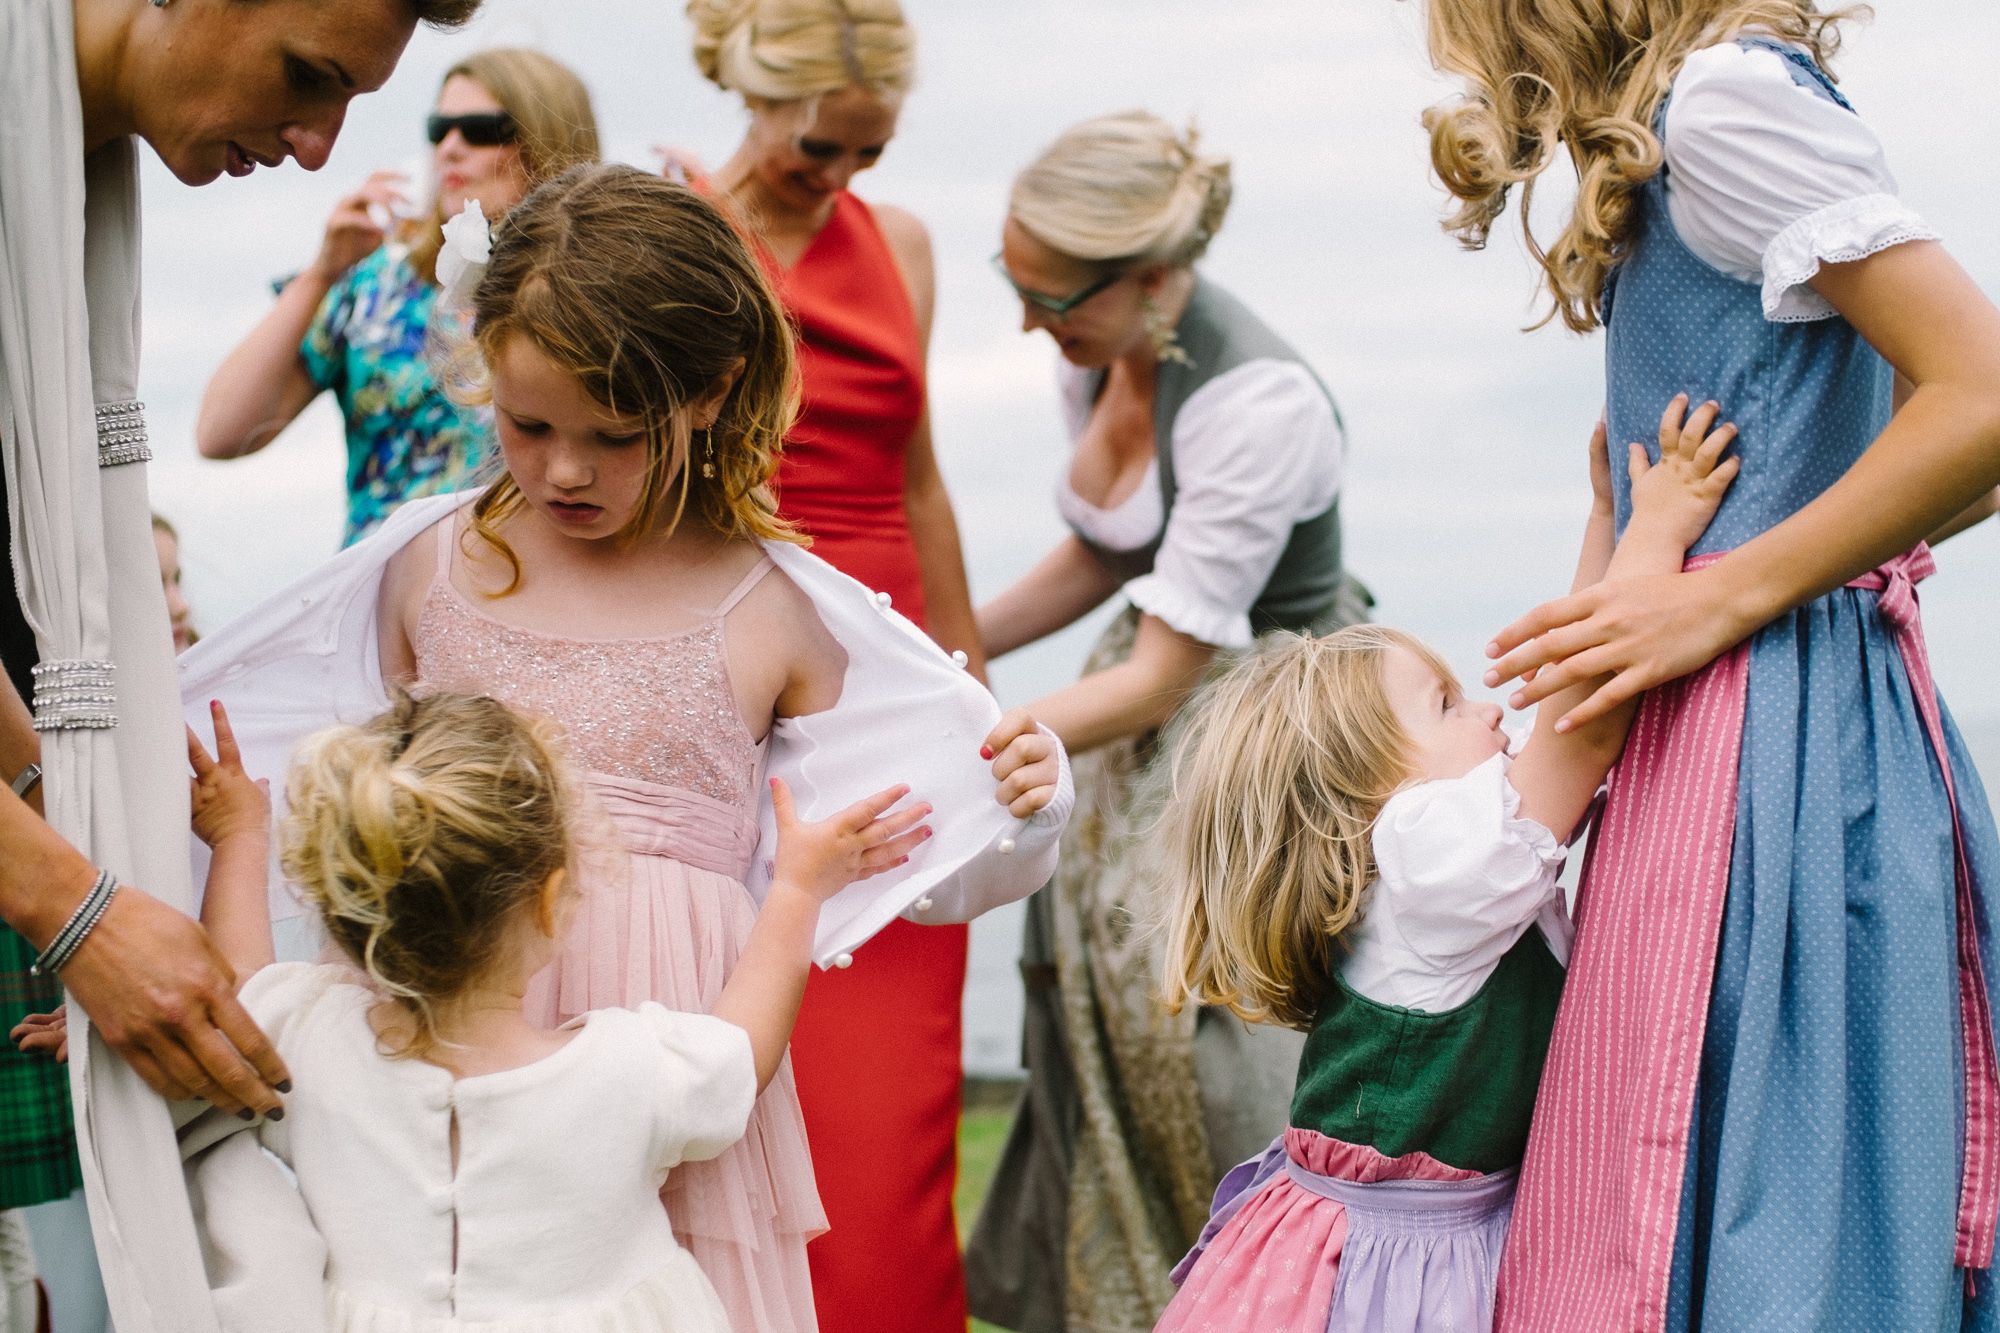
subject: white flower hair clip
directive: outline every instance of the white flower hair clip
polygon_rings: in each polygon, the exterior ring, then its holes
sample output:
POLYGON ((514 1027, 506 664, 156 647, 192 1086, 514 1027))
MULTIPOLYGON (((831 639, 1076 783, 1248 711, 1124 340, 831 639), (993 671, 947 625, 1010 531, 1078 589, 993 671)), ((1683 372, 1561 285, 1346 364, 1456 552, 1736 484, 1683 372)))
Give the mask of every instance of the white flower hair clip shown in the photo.
POLYGON ((436 273, 441 290, 440 301, 450 308, 469 305, 473 293, 486 270, 491 254, 491 230, 477 199, 467 199, 460 214, 446 221, 443 226, 443 244, 436 259, 436 273))

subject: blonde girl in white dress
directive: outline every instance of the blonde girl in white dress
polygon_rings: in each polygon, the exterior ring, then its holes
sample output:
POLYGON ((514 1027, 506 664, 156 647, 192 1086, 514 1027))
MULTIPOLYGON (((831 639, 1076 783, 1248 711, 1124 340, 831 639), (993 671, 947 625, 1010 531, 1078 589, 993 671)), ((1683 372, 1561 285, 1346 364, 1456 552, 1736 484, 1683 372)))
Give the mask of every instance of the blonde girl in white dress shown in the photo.
POLYGON ((307 743, 290 779, 280 861, 313 902, 342 961, 272 964, 265 878, 268 800, 245 773, 219 707, 215 761, 191 737, 197 829, 214 848, 204 919, 239 973, 256 969, 240 997, 283 1053, 296 1082, 281 1113, 245 1124, 215 1112, 183 1136, 218 1312, 226 1329, 317 1333, 638 1333, 728 1333, 730 1323, 710 1281, 675 1239, 658 1190, 675 1165, 716 1156, 743 1134, 755 1096, 777 1070, 799 1006, 821 904, 846 885, 899 865, 928 836, 927 807, 892 786, 819 823, 799 823, 783 781, 772 782, 780 835, 773 881, 742 954, 711 1014, 675 1013, 658 1004, 592 1012, 553 1031, 531 1024, 521 1009, 528 981, 552 959, 574 904, 580 780, 559 761, 550 727, 485 696, 398 696, 387 713, 363 726, 334 728, 307 743))

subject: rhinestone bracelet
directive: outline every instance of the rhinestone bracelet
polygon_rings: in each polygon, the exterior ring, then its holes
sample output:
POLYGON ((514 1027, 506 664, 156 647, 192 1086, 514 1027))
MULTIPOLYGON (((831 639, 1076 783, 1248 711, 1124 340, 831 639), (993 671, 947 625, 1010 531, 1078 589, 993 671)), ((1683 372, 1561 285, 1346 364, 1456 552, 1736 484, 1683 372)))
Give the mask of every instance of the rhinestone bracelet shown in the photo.
POLYGON ((68 963, 103 916, 117 888, 116 878, 108 871, 100 870, 89 892, 48 946, 34 961, 29 970, 32 976, 54 974, 68 963))

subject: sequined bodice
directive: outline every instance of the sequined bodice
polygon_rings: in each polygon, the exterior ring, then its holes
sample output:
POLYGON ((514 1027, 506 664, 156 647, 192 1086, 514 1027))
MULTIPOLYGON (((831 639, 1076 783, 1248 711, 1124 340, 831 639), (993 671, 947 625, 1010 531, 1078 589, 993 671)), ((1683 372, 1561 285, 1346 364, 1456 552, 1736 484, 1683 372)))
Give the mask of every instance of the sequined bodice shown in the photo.
POLYGON ((724 620, 720 614, 679 635, 654 639, 587 640, 551 636, 507 625, 471 605, 441 574, 432 580, 413 640, 419 681, 435 687, 474 689, 522 710, 551 719, 565 729, 569 759, 590 771, 686 790, 753 813, 759 748, 742 721, 730 684, 724 652, 724 620))

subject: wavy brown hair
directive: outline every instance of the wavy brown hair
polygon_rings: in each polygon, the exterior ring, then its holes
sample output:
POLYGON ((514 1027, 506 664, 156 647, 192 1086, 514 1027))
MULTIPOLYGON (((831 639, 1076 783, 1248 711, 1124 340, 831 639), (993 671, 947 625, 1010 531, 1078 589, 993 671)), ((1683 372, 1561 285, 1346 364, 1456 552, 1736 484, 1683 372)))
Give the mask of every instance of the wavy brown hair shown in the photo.
POLYGON ((1460 204, 1444 224, 1469 249, 1482 249, 1514 186, 1521 186, 1519 213, 1526 246, 1542 269, 1553 307, 1534 327, 1557 317, 1572 331, 1585 332, 1599 325, 1604 279, 1629 249, 1637 224, 1637 190, 1661 168, 1662 150, 1651 124, 1687 54, 1756 27, 1805 50, 1826 69, 1840 46, 1839 23, 1868 13, 1861 7, 1822 12, 1812 0, 1425 0, 1431 62, 1466 82, 1464 98, 1432 107, 1424 115, 1435 173, 1460 204), (1578 196, 1569 222, 1554 242, 1544 248, 1530 222, 1533 188, 1560 148, 1567 149, 1578 180, 1578 196))
MULTIPOLYGON (((524 338, 579 381, 590 398, 611 414, 643 420, 649 464, 640 504, 619 538, 626 541, 692 514, 729 539, 802 540, 777 513, 770 483, 798 407, 793 329, 766 277, 736 230, 708 199, 688 188, 626 165, 577 167, 534 191, 496 228, 489 265, 472 298, 475 344, 489 368, 510 338, 524 338), (687 406, 723 382, 740 365, 741 369, 712 426, 697 441, 687 406), (691 456, 715 465, 712 479, 691 456)), ((504 474, 473 504, 470 531, 502 554, 513 574, 502 596, 518 585, 521 567, 498 527, 524 504, 516 482, 504 474)))
POLYGON ((1384 804, 1415 775, 1411 743, 1389 705, 1382 669, 1385 652, 1398 646, 1416 654, 1447 682, 1450 669, 1419 639, 1388 627, 1360 624, 1323 637, 1278 634, 1208 687, 1174 725, 1158 842, 1163 862, 1163 999, 1174 1012, 1187 1002, 1226 1006, 1248 1021, 1309 1028, 1334 981, 1341 960, 1340 937, 1359 916, 1364 891, 1375 875, 1371 830, 1384 804))

